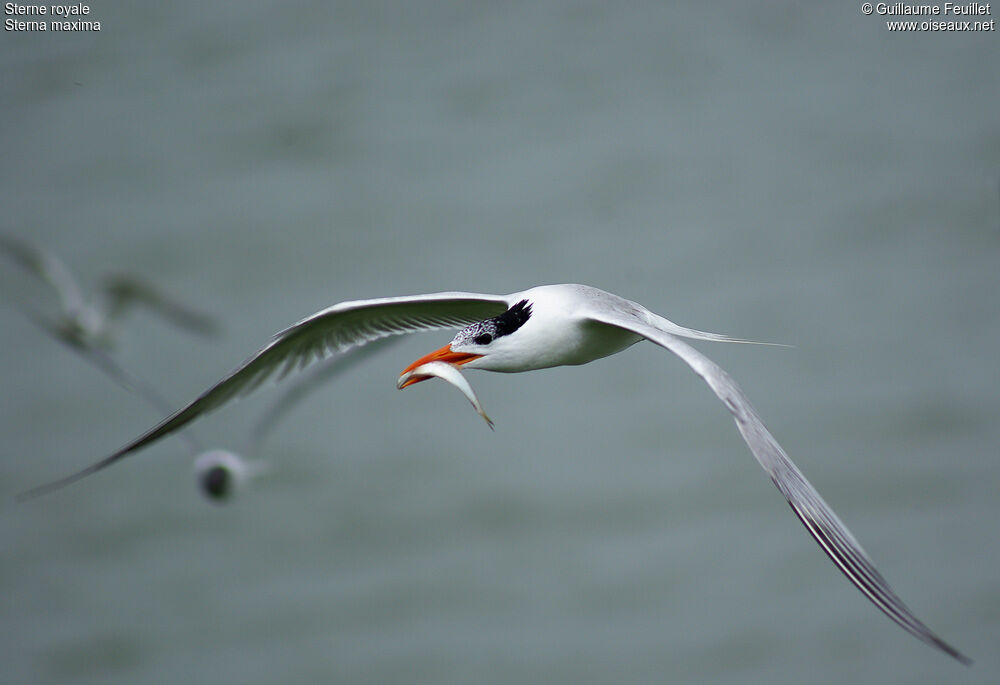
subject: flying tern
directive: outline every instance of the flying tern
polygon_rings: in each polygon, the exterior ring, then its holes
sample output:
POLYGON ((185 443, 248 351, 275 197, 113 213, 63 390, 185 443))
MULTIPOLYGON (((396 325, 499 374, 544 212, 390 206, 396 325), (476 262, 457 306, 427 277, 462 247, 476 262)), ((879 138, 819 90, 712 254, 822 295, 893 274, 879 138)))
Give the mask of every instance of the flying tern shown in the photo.
POLYGON ((60 311, 59 315, 48 322, 50 331, 68 342, 78 345, 109 347, 113 341, 117 324, 137 305, 142 305, 177 326, 201 335, 217 334, 217 325, 210 317, 172 299, 150 284, 137 277, 121 273, 106 277, 100 297, 91 302, 86 300, 81 288, 64 262, 53 254, 28 242, 10 235, 0 233, 0 251, 35 277, 45 283, 54 291, 60 311))
MULTIPOLYGON (((187 430, 181 429, 177 434, 192 458, 194 474, 199 487, 206 497, 215 501, 227 500, 253 480, 269 471, 268 463, 258 457, 263 442, 295 405, 340 374, 346 371, 359 361, 398 341, 393 338, 387 338, 330 357, 311 367, 307 373, 299 378, 263 412, 253 426, 247 446, 241 453, 225 448, 206 449, 198 439, 187 430)), ((100 370, 122 388, 138 396, 160 414, 169 414, 173 407, 149 382, 125 369, 103 346, 86 344, 84 338, 63 335, 63 328, 26 310, 25 315, 45 333, 100 370)), ((452 377, 446 372, 455 368, 448 365, 443 375, 452 377)), ((473 393, 466 381, 467 392, 473 393)))
POLYGON ((317 312, 275 335, 271 342, 183 408, 109 456, 73 474, 23 493, 22 498, 30 498, 63 487, 114 463, 239 396, 249 393, 271 376, 281 377, 331 352, 341 352, 385 337, 432 330, 461 328, 449 344, 413 362, 400 374, 400 389, 437 375, 459 386, 479 411, 478 402, 453 374, 445 373, 434 363, 506 373, 514 373, 565 365, 579 365, 620 352, 643 339, 674 353, 703 379, 732 415, 745 442, 802 523, 845 576, 887 616, 912 635, 967 665, 971 660, 935 634, 908 609, 876 569, 866 552, 776 441, 736 382, 720 367, 681 339, 728 342, 748 341, 679 326, 636 303, 589 286, 566 284, 541 286, 508 295, 451 292, 342 302, 317 312))

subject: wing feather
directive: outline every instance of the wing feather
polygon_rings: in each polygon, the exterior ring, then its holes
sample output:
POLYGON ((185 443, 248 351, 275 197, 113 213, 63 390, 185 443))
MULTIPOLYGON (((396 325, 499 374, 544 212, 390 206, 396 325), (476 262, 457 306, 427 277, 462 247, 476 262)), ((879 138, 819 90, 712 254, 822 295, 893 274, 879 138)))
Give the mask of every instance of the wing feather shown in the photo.
POLYGON ((104 294, 106 301, 106 317, 109 322, 119 322, 137 305, 143 306, 175 325, 197 334, 208 336, 218 335, 219 326, 213 318, 206 314, 169 297, 150 283, 129 274, 117 274, 105 279, 104 294))
POLYGON ((507 298, 503 296, 460 292, 446 292, 434 294, 343 302, 311 315, 274 336, 271 342, 191 402, 139 437, 105 458, 69 476, 38 486, 19 495, 20 500, 29 499, 61 488, 109 466, 130 454, 176 431, 205 414, 237 398, 251 393, 271 377, 283 377, 292 371, 332 352, 339 353, 384 337, 430 330, 457 328, 497 315, 508 308, 507 298))
POLYGON ((670 332, 659 330, 645 322, 610 309, 590 315, 593 320, 633 332, 674 353, 689 365, 710 387, 732 414, 739 430, 752 452, 802 523, 844 575, 878 608, 910 634, 965 664, 972 664, 971 660, 938 636, 914 615, 894 592, 849 530, 791 460, 769 431, 737 383, 719 366, 670 332))

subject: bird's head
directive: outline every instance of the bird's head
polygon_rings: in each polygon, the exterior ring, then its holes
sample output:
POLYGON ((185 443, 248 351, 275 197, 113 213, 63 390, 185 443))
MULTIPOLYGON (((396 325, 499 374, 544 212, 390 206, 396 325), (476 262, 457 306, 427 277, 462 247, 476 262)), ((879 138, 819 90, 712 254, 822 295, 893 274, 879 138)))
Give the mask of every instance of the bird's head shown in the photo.
MULTIPOLYGON (((457 366, 501 371, 506 370, 519 349, 513 335, 530 319, 532 312, 532 305, 526 300, 520 300, 503 313, 495 317, 474 323, 460 330, 449 344, 413 362, 400 374, 403 376, 420 366, 432 362, 443 362, 457 366)), ((405 380, 399 387, 401 388, 426 379, 431 376, 415 375, 405 380)))
POLYGON ((229 499, 242 486, 248 475, 248 470, 244 461, 237 455, 227 450, 215 449, 203 453, 196 459, 194 467, 196 477, 203 494, 212 501, 219 502, 229 499))

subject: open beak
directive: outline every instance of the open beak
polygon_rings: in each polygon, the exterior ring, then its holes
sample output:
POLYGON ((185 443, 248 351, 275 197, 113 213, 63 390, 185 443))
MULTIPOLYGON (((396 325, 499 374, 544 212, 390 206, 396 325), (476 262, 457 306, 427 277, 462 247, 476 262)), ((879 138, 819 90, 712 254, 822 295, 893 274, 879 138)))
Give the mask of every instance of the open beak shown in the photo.
MULTIPOLYGON (((401 377, 413 370, 421 366, 430 362, 442 362, 458 366, 460 366, 483 356, 477 354, 453 352, 449 344, 415 361, 403 370, 401 377)), ((427 379, 432 376, 415 375, 411 377, 404 382, 398 385, 400 390, 410 385, 427 379)))

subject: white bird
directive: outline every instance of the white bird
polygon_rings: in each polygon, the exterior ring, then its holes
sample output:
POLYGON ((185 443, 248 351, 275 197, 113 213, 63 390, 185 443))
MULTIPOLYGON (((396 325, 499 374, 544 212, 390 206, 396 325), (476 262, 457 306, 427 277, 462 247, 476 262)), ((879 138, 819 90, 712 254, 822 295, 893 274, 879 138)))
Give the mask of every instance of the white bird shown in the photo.
MULTIPOLYGON (((222 449, 205 450, 197 439, 186 430, 181 430, 177 434, 194 460, 195 477, 203 493, 210 499, 220 501, 229 497, 251 479, 264 471, 263 462, 243 460, 237 453, 222 449)), ((170 413, 172 406, 146 381, 125 369, 110 355, 104 344, 93 344, 92 339, 77 335, 66 335, 67 329, 54 322, 42 318, 29 311, 24 311, 29 319, 48 335, 74 352, 104 373, 122 388, 140 397, 159 414, 170 413)), ((255 433, 255 443, 264 436, 257 438, 255 433)))
POLYGON ((52 288, 57 299, 60 312, 58 316, 46 322, 48 330, 67 342, 78 346, 97 347, 110 347, 116 332, 116 326, 135 305, 142 305, 177 326, 202 335, 213 335, 217 333, 217 325, 210 317, 170 298, 142 279, 126 274, 116 274, 105 278, 101 296, 91 303, 86 300, 80 287, 65 263, 53 254, 17 237, 0 233, 0 250, 21 267, 52 288))
MULTIPOLYGON (((177 434, 192 458, 195 478, 202 493, 211 500, 219 502, 229 499, 255 479, 269 472, 269 464, 258 456, 265 439, 296 404, 357 362, 398 341, 398 339, 387 338, 327 359, 310 369, 308 374, 301 377, 264 411, 255 423, 247 445, 241 453, 222 448, 207 449, 187 430, 179 430, 177 434)), ((128 371, 112 357, 103 346, 86 344, 80 337, 63 335, 63 330, 53 323, 26 311, 27 317, 43 331, 104 373, 122 388, 138 396, 160 414, 171 412, 172 407, 149 382, 128 371)))
POLYGON ((736 382, 721 368, 681 339, 750 342, 679 326, 624 298, 587 286, 566 284, 542 286, 507 295, 454 292, 342 302, 320 311, 277 334, 270 343, 182 409, 109 456, 69 476, 25 492, 21 498, 33 497, 63 487, 114 463, 239 396, 247 394, 273 375, 281 376, 335 350, 340 352, 389 336, 439 329, 461 328, 450 343, 413 363, 401 375, 400 388, 424 379, 418 368, 435 361, 465 368, 510 373, 567 365, 579 365, 616 353, 644 339, 675 353, 699 375, 729 410, 749 448, 811 535, 851 582, 881 610, 910 634, 967 665, 971 660, 935 634, 906 607, 877 570, 859 543, 775 440, 736 382))
POLYGON ((227 449, 215 448, 199 451, 194 454, 193 470, 197 484, 205 497, 214 502, 222 502, 228 500, 245 487, 251 479, 258 477, 268 470, 263 461, 246 459, 239 454, 227 449))

